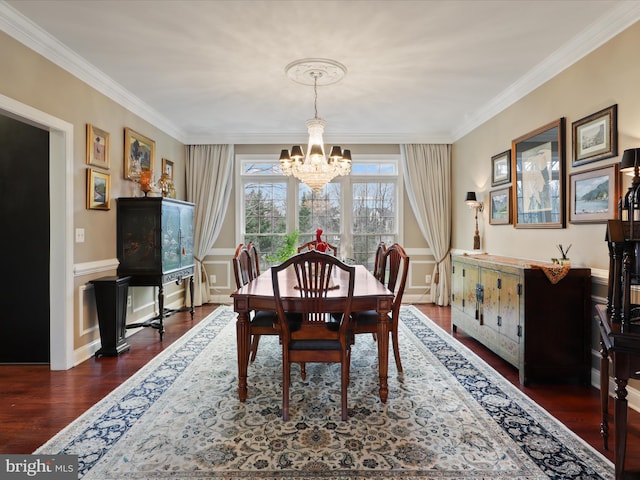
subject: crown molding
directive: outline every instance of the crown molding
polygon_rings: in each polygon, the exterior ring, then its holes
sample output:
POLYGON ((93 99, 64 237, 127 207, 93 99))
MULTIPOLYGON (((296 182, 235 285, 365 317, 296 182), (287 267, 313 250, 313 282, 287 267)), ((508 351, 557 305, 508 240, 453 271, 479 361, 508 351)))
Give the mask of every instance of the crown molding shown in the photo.
POLYGON ((452 141, 456 141, 507 108, 587 55, 633 24, 640 20, 640 2, 627 0, 611 4, 616 6, 607 14, 553 53, 523 76, 475 112, 466 116, 460 127, 451 132, 452 141))
MULTIPOLYGON (((452 137, 446 133, 402 133, 342 134, 336 135, 323 135, 324 144, 347 144, 352 145, 363 144, 452 144, 452 137)), ((258 133, 200 134, 186 135, 185 144, 197 145, 202 144, 276 144, 280 145, 295 144, 307 145, 308 137, 297 132, 293 134, 281 133, 270 134, 258 133)))
POLYGON ((185 132, 147 104, 69 48, 61 42, 2 0, 0 0, 0 29, 18 41, 76 77, 109 98, 171 136, 184 143, 185 132))

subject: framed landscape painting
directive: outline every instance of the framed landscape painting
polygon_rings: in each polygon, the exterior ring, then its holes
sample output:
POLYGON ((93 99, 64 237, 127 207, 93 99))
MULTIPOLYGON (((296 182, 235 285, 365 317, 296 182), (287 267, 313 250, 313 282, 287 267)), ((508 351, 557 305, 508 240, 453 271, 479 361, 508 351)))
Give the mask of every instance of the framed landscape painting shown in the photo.
POLYGON ((619 196, 619 163, 607 167, 590 170, 570 175, 570 223, 604 223, 610 219, 616 219, 618 215, 617 206, 617 200, 619 196))
POLYGON ((90 168, 87 168, 87 181, 86 204, 86 209, 106 210, 110 210, 110 175, 90 168))
POLYGON ((128 128, 125 128, 124 143, 124 176, 128 179, 136 179, 142 171, 149 171, 153 172, 153 168, 155 160, 155 141, 128 128))
POLYGON ((511 182, 511 150, 506 151, 492 157, 492 186, 497 186, 511 182))
POLYGON ((617 104, 616 104, 588 116, 572 123, 572 165, 576 166, 612 157, 617 156, 617 104))
POLYGON ((514 215, 514 227, 519 228, 565 228, 565 201, 564 194, 565 172, 565 149, 564 145, 565 131, 565 122, 563 117, 555 121, 512 141, 512 171, 514 176, 513 189, 515 214, 514 215))
POLYGON ((503 189, 497 190, 490 192, 490 224, 497 225, 506 225, 512 223, 512 210, 511 206, 512 202, 511 187, 508 187, 503 189))

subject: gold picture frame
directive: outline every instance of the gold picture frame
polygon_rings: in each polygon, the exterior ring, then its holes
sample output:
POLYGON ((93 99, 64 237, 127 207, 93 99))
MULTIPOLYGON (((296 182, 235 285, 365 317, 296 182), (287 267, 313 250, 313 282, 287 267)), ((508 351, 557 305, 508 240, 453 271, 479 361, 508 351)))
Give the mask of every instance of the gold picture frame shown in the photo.
POLYGON ((155 159, 155 141, 143 135, 136 132, 129 128, 125 128, 124 139, 124 178, 132 180, 136 180, 131 172, 138 171, 149 171, 153 174, 155 159))
POLYGON ((86 209, 105 210, 110 210, 110 174, 89 168, 87 168, 87 175, 86 209))
POLYGON ((87 124, 86 131, 86 163, 100 168, 109 169, 110 159, 110 134, 106 131, 96 127, 91 124, 87 124))
POLYGON ((162 158, 162 173, 166 173, 169 177, 172 182, 174 179, 174 162, 169 160, 165 158, 162 158))

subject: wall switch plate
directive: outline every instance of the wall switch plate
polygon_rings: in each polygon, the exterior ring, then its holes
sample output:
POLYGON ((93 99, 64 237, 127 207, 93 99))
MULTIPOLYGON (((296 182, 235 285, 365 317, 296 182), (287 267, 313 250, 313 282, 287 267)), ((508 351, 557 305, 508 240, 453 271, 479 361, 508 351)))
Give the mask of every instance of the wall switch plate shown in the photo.
POLYGON ((127 307, 131 307, 132 305, 132 298, 130 294, 127 298, 127 307))
POLYGON ((216 284, 217 280, 217 279, 216 275, 210 275, 210 284, 216 284))
POLYGON ((427 275, 429 274, 425 275, 425 282, 427 285, 431 284, 431 277, 432 279, 431 275, 427 275))
POLYGON ((85 239, 85 230, 82 228, 76 228, 75 231, 75 242, 78 243, 84 243, 85 239))

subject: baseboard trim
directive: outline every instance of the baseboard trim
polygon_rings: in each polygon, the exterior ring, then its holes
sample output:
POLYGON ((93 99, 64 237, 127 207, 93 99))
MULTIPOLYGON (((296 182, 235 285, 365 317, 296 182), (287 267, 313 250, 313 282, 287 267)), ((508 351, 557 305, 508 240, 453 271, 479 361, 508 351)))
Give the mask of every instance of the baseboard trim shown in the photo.
MULTIPOLYGON (((627 386, 627 395, 628 407, 640 413, 640 390, 633 387, 627 386)), ((600 371, 595 368, 591 368, 591 382, 592 386, 600 390, 600 371)), ((609 377, 608 388, 608 393, 609 397, 615 398, 615 383, 613 379, 609 377)))

